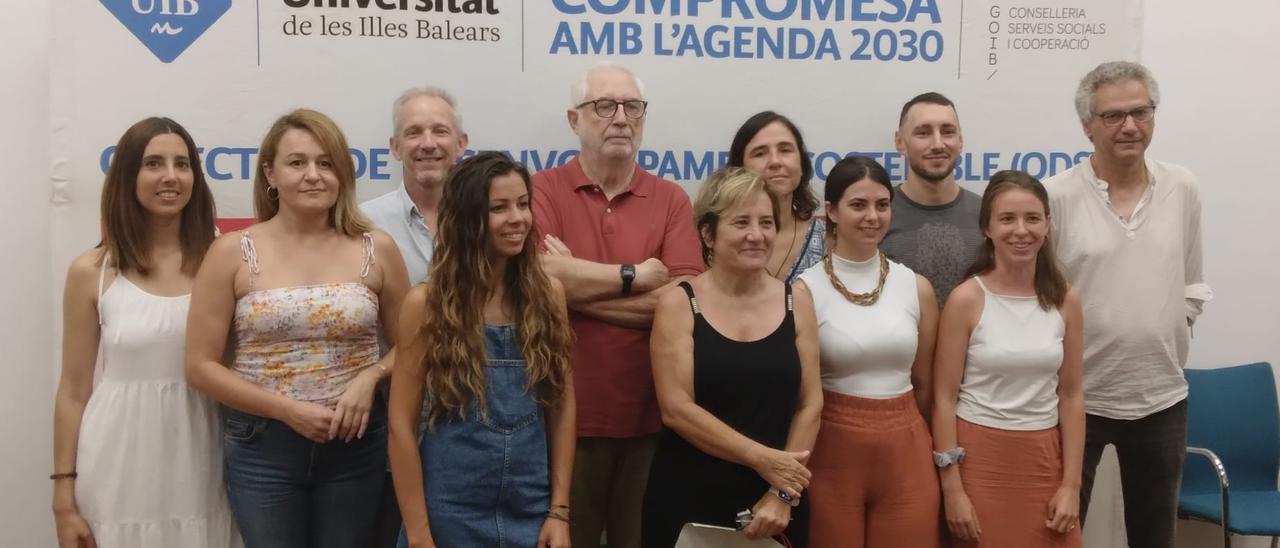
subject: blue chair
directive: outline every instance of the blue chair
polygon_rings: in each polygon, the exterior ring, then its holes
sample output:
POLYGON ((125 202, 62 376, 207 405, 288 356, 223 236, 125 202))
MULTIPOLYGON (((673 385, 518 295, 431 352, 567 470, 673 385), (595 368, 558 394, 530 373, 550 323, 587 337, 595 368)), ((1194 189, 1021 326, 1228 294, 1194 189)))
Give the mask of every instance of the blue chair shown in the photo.
POLYGON ((1186 369, 1186 376, 1190 386, 1188 402, 1188 453, 1184 468, 1178 507, 1179 518, 1204 520, 1223 525, 1224 546, 1230 548, 1231 535, 1272 536, 1271 548, 1276 548, 1280 537, 1280 492, 1277 488, 1277 475, 1280 470, 1280 422, 1274 373, 1267 362, 1216 369, 1186 369))

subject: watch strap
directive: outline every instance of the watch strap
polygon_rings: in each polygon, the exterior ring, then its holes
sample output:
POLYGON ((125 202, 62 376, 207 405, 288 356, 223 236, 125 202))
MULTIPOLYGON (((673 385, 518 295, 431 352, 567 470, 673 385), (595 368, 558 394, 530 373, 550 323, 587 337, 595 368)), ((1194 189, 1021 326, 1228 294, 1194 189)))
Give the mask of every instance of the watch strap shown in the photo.
POLYGON ((620 268, 620 275, 622 283, 621 295, 625 297, 631 295, 633 282, 636 276, 636 266, 633 264, 623 264, 620 268))

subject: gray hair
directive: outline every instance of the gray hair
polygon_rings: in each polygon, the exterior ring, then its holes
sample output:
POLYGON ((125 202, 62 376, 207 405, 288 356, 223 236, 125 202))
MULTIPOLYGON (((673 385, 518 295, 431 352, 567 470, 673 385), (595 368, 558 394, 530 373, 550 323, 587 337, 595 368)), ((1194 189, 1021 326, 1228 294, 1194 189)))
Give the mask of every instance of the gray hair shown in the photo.
POLYGON ((1143 84, 1147 91, 1153 106, 1158 105, 1160 98, 1158 85, 1148 69, 1141 64, 1125 61, 1105 62, 1093 69, 1082 78, 1075 94, 1075 107, 1082 124, 1086 124, 1093 118, 1093 108, 1094 94, 1099 87, 1105 84, 1111 84, 1126 81, 1137 81, 1143 84))
POLYGON ((432 86, 413 87, 405 91, 394 101, 392 111, 393 133, 398 134, 400 129, 401 111, 407 102, 420 97, 430 97, 440 99, 449 105, 452 114, 454 129, 460 136, 464 134, 461 114, 457 111, 457 103, 453 96, 445 89, 432 86))
POLYGON ((598 72, 613 70, 619 71, 628 75, 634 82, 640 94, 640 98, 643 99, 645 94, 645 87, 640 78, 635 75, 635 73, 628 68, 620 64, 606 61, 596 65, 583 72, 580 78, 570 86, 570 108, 575 108, 584 101, 588 91, 588 83, 591 76, 598 72))

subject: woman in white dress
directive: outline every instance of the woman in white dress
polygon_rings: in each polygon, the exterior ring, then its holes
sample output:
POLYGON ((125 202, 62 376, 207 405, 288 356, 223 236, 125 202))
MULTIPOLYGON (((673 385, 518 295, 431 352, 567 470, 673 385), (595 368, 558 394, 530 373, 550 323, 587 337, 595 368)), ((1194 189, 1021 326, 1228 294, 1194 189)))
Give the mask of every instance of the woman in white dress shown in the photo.
POLYGON ((131 126, 120 139, 108 169, 101 200, 103 238, 101 244, 77 257, 69 268, 65 287, 62 373, 55 402, 53 484, 53 508, 60 548, 222 548, 241 545, 228 509, 222 478, 218 407, 186 384, 184 365, 186 320, 193 277, 214 236, 214 201, 200 167, 196 147, 186 130, 168 118, 148 118, 131 126), (102 361, 101 381, 94 387, 94 369, 100 348, 102 361))

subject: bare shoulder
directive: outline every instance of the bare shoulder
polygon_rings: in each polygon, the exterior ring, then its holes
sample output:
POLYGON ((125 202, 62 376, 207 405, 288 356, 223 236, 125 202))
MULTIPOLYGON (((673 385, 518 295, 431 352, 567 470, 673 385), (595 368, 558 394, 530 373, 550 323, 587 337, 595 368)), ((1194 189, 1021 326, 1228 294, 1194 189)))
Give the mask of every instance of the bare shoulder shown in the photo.
MULTIPOLYGON (((91 276, 96 278, 101 269, 102 265, 101 261, 104 260, 106 252, 105 247, 95 247, 87 250, 76 256, 69 265, 68 272, 68 278, 79 278, 85 276, 91 276)), ((107 268, 111 268, 109 264, 107 268)))
POLYGON ((928 279, 922 275, 918 274, 915 274, 918 292, 921 296, 922 299, 926 294, 936 300, 934 287, 928 279))
POLYGON ((814 305, 812 294, 806 284, 801 280, 797 280, 792 286, 793 308, 800 311, 813 311, 814 305))
POLYGON ((1068 286, 1068 290, 1064 298, 1063 305, 1064 309, 1070 312, 1080 311, 1082 307, 1082 300, 1077 290, 1072 286, 1068 286))
POLYGON ((916 284, 918 309, 921 314, 921 320, 926 315, 931 315, 936 317, 940 310, 937 294, 931 282, 921 274, 914 274, 916 284))
POLYGON ((398 252, 398 246, 392 237, 383 230, 374 228, 370 232, 374 243, 375 251, 380 252, 386 251, 388 252, 393 251, 398 252))
POLYGON ((949 295, 944 308, 949 310, 954 308, 961 311, 973 310, 981 307, 985 299, 983 291, 974 277, 970 277, 955 287, 949 295))
POLYGON ((229 259, 238 260, 241 254, 241 239, 242 231, 233 231, 219 235, 210 246, 205 257, 205 262, 212 260, 224 261, 229 259))
MULTIPOLYGON (((680 308, 688 309, 689 305, 688 297, 683 288, 681 288, 677 283, 657 290, 657 302, 655 310, 655 314, 662 313, 668 314, 679 311, 680 308)), ((687 282, 693 284, 694 280, 687 282)))
MULTIPOLYGON (((102 262, 105 258, 106 251, 104 247, 96 247, 84 251, 73 259, 68 268, 66 280, 66 288, 70 289, 89 291, 90 288, 96 291, 99 276, 102 270, 102 262)), ((109 276, 114 274, 114 268, 107 264, 109 276)), ((85 294, 92 295, 91 291, 85 294)))

